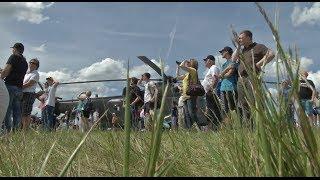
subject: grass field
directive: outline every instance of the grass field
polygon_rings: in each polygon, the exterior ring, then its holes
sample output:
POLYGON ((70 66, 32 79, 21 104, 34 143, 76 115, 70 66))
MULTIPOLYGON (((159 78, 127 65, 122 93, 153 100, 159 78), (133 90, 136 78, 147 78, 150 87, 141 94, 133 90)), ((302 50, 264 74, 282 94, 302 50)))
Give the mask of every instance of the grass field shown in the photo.
MULTIPOLYGON (((69 157, 82 139, 83 134, 73 130, 71 131, 60 131, 52 133, 47 133, 31 131, 24 133, 15 133, 1 139, 0 150, 1 161, 0 162, 0 176, 37 176, 48 152, 54 141, 57 141, 53 149, 43 172, 43 176, 58 176, 69 157)), ((221 134, 213 133, 207 133, 187 132, 183 131, 175 132, 164 132, 158 163, 156 169, 166 166, 171 161, 175 160, 175 162, 170 170, 165 173, 165 176, 236 176, 238 172, 230 170, 225 163, 221 162, 218 155, 209 148, 213 148, 218 151, 222 146, 221 134)), ((115 132, 111 131, 101 131, 97 130, 92 132, 75 158, 68 170, 65 176, 122 176, 123 163, 124 159, 124 131, 119 131, 115 132)), ((149 151, 151 134, 148 132, 135 132, 131 134, 131 148, 129 168, 130 176, 142 176, 146 163, 149 151)))
MULTIPOLYGON (((263 160, 257 153, 258 150, 254 136, 254 133, 244 132, 246 139, 242 152, 235 153, 236 159, 232 154, 235 148, 233 143, 234 141, 233 137, 226 134, 240 135, 240 133, 234 130, 229 130, 217 133, 207 132, 167 131, 163 133, 160 153, 156 167, 156 171, 160 171, 171 163, 173 163, 168 170, 163 173, 162 176, 264 176, 265 174, 263 169, 264 165, 263 160), (240 161, 247 159, 248 163, 246 167, 239 167, 245 163, 240 161)), ((77 131, 69 130, 71 131, 58 131, 53 133, 49 133, 30 131, 26 133, 18 132, 2 138, 0 142, 0 176, 38 176, 42 165, 54 141, 57 141, 40 176, 58 176, 72 153, 80 142, 84 134, 77 131)), ((65 176, 122 176, 125 147, 124 143, 125 135, 123 131, 106 131, 94 130, 88 137, 68 169, 65 176)), ((129 168, 130 176, 143 176, 144 171, 150 147, 150 140, 151 134, 148 132, 133 132, 131 135, 131 145, 129 163, 129 168)))

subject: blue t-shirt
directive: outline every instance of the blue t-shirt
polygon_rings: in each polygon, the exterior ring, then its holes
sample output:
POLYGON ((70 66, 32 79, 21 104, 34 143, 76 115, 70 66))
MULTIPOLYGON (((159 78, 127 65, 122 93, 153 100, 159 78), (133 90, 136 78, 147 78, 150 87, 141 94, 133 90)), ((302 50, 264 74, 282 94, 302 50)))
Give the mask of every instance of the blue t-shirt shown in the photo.
POLYGON ((222 71, 226 69, 230 64, 233 64, 236 69, 234 71, 231 76, 222 79, 220 90, 223 91, 232 91, 236 90, 237 86, 237 69, 239 65, 239 64, 232 61, 231 60, 227 60, 222 66, 222 71))

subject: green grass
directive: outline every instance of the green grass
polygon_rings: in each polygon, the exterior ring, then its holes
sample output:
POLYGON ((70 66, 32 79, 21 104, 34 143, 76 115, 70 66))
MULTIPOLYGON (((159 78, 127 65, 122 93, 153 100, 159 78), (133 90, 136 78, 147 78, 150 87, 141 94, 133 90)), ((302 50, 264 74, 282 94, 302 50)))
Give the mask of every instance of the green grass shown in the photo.
MULTIPOLYGON (((262 162, 254 162, 260 160, 256 155, 258 150, 252 133, 243 131, 244 137, 248 137, 244 146, 242 152, 234 152, 235 148, 232 144, 233 140, 229 138, 232 133, 223 131, 220 133, 204 133, 180 131, 176 132, 164 132, 163 134, 161 146, 156 166, 156 171, 160 171, 173 161, 173 165, 166 171, 161 176, 264 176, 262 162), (244 164, 248 165, 244 167, 239 167, 244 164), (258 163, 258 168, 256 167, 256 163, 258 163)), ((37 176, 46 157, 54 141, 56 142, 54 147, 43 170, 42 176, 58 176, 67 162, 68 159, 82 140, 83 134, 76 131, 60 131, 53 133, 38 133, 30 131, 25 134, 21 133, 17 133, 1 139, 0 144, 0 176, 37 176)), ((90 134, 77 154, 66 172, 65 176, 123 176, 124 149, 125 147, 125 132, 119 131, 117 132, 94 130, 90 134)), ((132 132, 131 135, 130 163, 129 168, 130 176, 142 176, 145 168, 150 147, 151 137, 151 133, 145 132, 132 132)), ((318 129, 316 134, 320 134, 318 129)), ((236 135, 240 133, 235 131, 236 135)))
MULTIPOLYGON (((56 141, 42 173, 43 176, 58 176, 65 165, 68 159, 79 144, 84 134, 74 131, 60 131, 53 133, 38 133, 30 131, 24 134, 20 133, 13 134, 0 140, 0 154, 1 158, 0 165, 0 176, 37 176, 48 153, 54 141, 56 141)), ((221 143, 221 139, 218 134, 182 132, 164 132, 158 160, 156 166, 156 170, 161 170, 179 155, 174 164, 167 172, 163 173, 164 176, 217 176, 236 175, 235 172, 231 173, 223 170, 224 163, 219 164, 219 157, 213 156, 208 147, 219 147, 221 143), (209 140, 210 145, 206 147, 204 139, 209 140)), ((87 138, 84 144, 75 157, 65 175, 66 176, 123 176, 122 172, 124 159, 125 137, 125 132, 109 132, 94 130, 87 138)), ((131 176, 142 176, 147 159, 151 140, 151 133, 145 132, 133 132, 131 135, 131 147, 129 171, 131 176)))

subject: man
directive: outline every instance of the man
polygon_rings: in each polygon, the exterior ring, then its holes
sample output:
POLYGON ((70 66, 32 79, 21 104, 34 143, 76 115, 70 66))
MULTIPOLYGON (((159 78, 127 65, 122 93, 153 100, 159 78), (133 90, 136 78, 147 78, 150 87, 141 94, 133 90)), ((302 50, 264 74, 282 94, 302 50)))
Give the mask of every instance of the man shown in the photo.
POLYGON ((316 95, 315 86, 312 80, 307 79, 308 75, 308 72, 304 71, 303 70, 300 76, 300 80, 299 99, 303 109, 308 117, 310 122, 310 124, 316 125, 316 117, 313 113, 313 103, 315 100, 316 95))
POLYGON ((4 122, 4 128, 7 131, 11 131, 11 126, 13 130, 19 127, 21 120, 21 102, 23 94, 22 90, 23 86, 23 80, 25 75, 28 68, 28 63, 23 55, 24 47, 22 43, 15 43, 12 49, 12 54, 9 58, 4 69, 2 70, 1 74, 1 78, 4 79, 7 89, 9 93, 9 103, 4 122), (12 126, 11 123, 11 115, 13 119, 12 126))
POLYGON ((55 118, 54 115, 55 103, 56 99, 55 96, 57 87, 59 84, 59 82, 54 80, 52 77, 50 77, 46 78, 49 87, 48 88, 48 96, 46 97, 44 111, 44 126, 45 130, 47 130, 52 131, 54 127, 54 122, 55 118))
POLYGON ((233 51, 231 47, 226 46, 226 47, 219 51, 224 59, 226 59, 226 61, 222 66, 222 71, 219 76, 220 76, 221 80, 221 86, 220 86, 222 105, 222 113, 224 117, 225 120, 226 118, 226 114, 231 110, 235 110, 236 104, 237 92, 236 94, 237 84, 237 78, 238 80, 236 69, 238 64, 233 61, 232 58, 233 51), (232 66, 229 68, 227 67, 232 66))
MULTIPOLYGON (((134 77, 132 77, 130 81, 129 93, 130 97, 131 116, 131 126, 132 126, 134 130, 139 130, 139 115, 138 110, 143 104, 143 99, 142 94, 140 89, 137 85, 138 81, 138 79, 134 77)), ((124 100, 125 100, 126 96, 126 87, 124 87, 122 95, 124 100)), ((122 102, 124 103, 123 105, 125 106, 125 101, 122 102)))
POLYGON ((144 73, 141 78, 138 82, 138 83, 136 84, 141 85, 143 80, 144 84, 144 122, 145 126, 148 131, 152 131, 152 126, 153 128, 152 121, 152 117, 154 106, 156 106, 156 102, 155 102, 157 99, 158 89, 153 81, 150 81, 150 79, 151 75, 148 73, 144 73))
MULTIPOLYGON (((253 95, 247 96, 245 94, 245 89, 250 92, 254 92, 251 84, 254 73, 260 74, 262 67, 268 63, 273 59, 275 55, 273 51, 262 44, 257 43, 252 41, 253 35, 249 30, 245 30, 240 33, 238 38, 235 39, 237 46, 236 52, 232 55, 236 57, 231 58, 235 61, 239 60, 240 62, 238 70, 239 78, 239 82, 237 83, 238 103, 239 108, 242 109, 242 116, 246 119, 250 119, 250 115, 249 104, 253 105, 255 100, 253 95), (239 48, 244 47, 241 49, 239 48)), ((253 122, 251 119, 251 128, 253 128, 253 122)))
POLYGON ((31 122, 31 114, 33 105, 36 97, 35 92, 37 84, 39 81, 39 74, 37 70, 38 70, 39 66, 39 61, 36 59, 31 59, 29 63, 29 70, 24 77, 23 86, 23 90, 22 109, 22 129, 25 130, 28 128, 31 122))
POLYGON ((202 85, 204 88, 205 92, 206 106, 207 106, 206 111, 207 120, 209 123, 209 128, 215 131, 217 131, 219 126, 220 126, 221 118, 220 106, 219 101, 215 93, 215 89, 219 80, 219 75, 220 71, 218 67, 215 64, 215 59, 213 55, 209 55, 204 59, 203 59, 205 63, 205 67, 209 69, 205 76, 204 80, 202 81, 202 85))

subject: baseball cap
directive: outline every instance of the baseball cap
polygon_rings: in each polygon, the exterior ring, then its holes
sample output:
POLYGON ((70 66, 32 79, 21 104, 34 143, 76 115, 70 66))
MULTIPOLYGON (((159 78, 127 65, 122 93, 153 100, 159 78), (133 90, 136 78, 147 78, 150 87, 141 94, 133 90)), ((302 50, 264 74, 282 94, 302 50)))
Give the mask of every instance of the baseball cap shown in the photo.
POLYGON ((46 78, 46 80, 53 80, 53 78, 49 76, 49 77, 46 78))
POLYGON ((222 53, 223 51, 227 51, 231 56, 233 52, 233 51, 231 47, 227 46, 225 47, 221 50, 218 52, 222 53))
POLYGON ((24 49, 24 45, 21 43, 16 43, 11 47, 9 48, 14 48, 18 50, 19 52, 23 53, 24 49))
POLYGON ((207 61, 205 60, 209 59, 213 61, 215 61, 215 59, 213 55, 209 55, 204 59, 202 60, 207 61))

